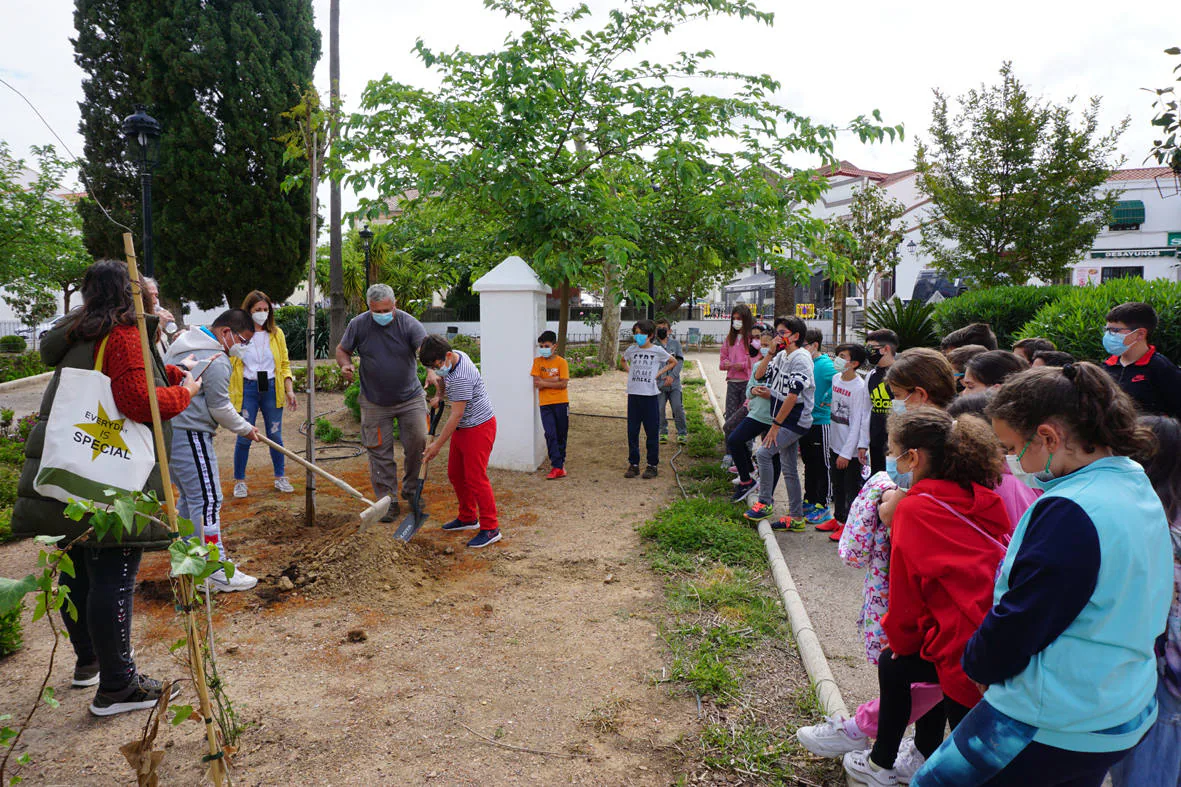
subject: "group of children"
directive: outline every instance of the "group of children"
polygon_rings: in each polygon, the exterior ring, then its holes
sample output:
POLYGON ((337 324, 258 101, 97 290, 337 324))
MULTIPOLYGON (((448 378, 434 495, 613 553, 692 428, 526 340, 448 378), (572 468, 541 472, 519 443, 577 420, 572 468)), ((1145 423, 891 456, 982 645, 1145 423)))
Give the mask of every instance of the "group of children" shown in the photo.
POLYGON ((1098 339, 1110 355, 1102 366, 1073 360, 1042 339, 1026 339, 1004 352, 987 326, 975 325, 947 337, 941 349, 900 349, 892 331, 870 331, 865 344, 835 347, 829 384, 818 345, 800 319, 778 318, 771 338, 736 309, 732 339, 721 351, 732 370, 743 352, 753 361, 726 427, 736 478, 735 501, 760 489, 747 519, 769 519, 778 476, 785 480, 789 509, 772 527, 802 532, 810 519, 836 539, 844 562, 866 570, 860 626, 867 658, 878 670, 879 698, 858 708, 853 718, 833 718, 796 732, 802 745, 821 756, 841 756, 851 780, 867 785, 1100 785, 1109 771, 1116 787, 1181 784, 1181 434, 1178 371, 1149 343, 1157 322, 1150 306, 1133 302, 1112 309, 1098 339), (802 458, 805 474, 827 470, 832 510, 816 484, 800 484, 795 468, 802 458), (829 467, 805 449, 804 440, 818 426, 829 467), (828 407, 829 425, 815 423, 822 402, 828 407), (754 479, 749 445, 753 440, 760 473, 754 479))

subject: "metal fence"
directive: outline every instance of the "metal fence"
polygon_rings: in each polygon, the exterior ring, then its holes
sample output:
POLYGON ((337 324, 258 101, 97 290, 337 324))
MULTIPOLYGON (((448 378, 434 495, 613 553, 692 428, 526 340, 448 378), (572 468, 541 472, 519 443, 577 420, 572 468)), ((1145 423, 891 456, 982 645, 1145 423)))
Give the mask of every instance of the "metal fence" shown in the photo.
MULTIPOLYGON (((460 308, 438 307, 430 307, 413 315, 422 322, 478 322, 480 318, 480 307, 477 302, 460 308)), ((660 316, 664 316, 674 322, 693 320, 729 320, 730 312, 716 306, 698 305, 691 307, 683 307, 670 312, 656 311, 660 316)), ((583 322, 588 321, 601 323, 604 308, 600 306, 580 305, 572 305, 569 310, 568 319, 572 322, 583 322)), ((629 323, 647 317, 647 307, 627 305, 621 308, 621 321, 629 323)), ((561 308, 554 305, 546 308, 546 321, 560 322, 561 308)))

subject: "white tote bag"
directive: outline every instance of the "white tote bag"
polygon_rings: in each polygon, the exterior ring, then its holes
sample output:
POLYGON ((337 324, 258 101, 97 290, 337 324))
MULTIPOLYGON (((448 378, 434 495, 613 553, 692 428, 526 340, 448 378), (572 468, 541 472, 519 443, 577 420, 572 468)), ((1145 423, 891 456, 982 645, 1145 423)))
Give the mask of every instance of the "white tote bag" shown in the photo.
POLYGON ((154 446, 151 429, 124 417, 115 405, 110 379, 102 371, 107 338, 99 346, 94 370, 63 368, 48 421, 40 467, 34 483, 35 491, 44 496, 68 503, 72 499, 87 500, 106 505, 112 501, 106 490, 114 490, 116 494, 142 490, 155 464, 154 446))

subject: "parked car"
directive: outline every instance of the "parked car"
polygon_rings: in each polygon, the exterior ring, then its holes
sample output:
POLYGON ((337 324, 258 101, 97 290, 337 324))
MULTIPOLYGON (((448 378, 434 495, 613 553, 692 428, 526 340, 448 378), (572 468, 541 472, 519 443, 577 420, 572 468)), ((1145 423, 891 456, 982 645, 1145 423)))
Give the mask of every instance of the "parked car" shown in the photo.
POLYGON ((919 272, 912 294, 912 299, 926 303, 935 292, 939 292, 945 299, 955 297, 966 291, 967 287, 962 279, 957 279, 954 283, 936 271, 924 270, 919 272))

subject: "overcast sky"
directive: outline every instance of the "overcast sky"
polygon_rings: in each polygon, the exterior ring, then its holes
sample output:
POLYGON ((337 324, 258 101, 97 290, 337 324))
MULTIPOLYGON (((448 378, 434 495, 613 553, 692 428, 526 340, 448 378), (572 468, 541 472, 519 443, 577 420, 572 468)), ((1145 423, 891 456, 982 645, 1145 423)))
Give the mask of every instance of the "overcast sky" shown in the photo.
MULTIPOLYGON (((777 100, 818 122, 842 124, 859 114, 880 108, 887 123, 904 123, 908 135, 904 143, 866 146, 845 138, 838 146, 837 155, 867 169, 894 171, 911 166, 914 135, 925 135, 935 86, 953 96, 984 83, 993 84, 1003 60, 1013 60, 1015 74, 1036 93, 1056 101, 1102 96, 1104 129, 1128 115, 1133 123, 1119 145, 1127 166, 1140 166, 1151 144, 1152 96, 1140 89, 1168 85, 1175 60, 1161 50, 1181 43, 1175 25, 1162 24, 1162 4, 1132 0, 1118 3, 1077 0, 1071 4, 1016 0, 977 4, 914 0, 904 3, 854 1, 809 3, 763 0, 760 8, 776 13, 773 28, 750 22, 712 22, 684 28, 658 47, 654 60, 682 49, 712 49, 715 68, 770 74, 783 85, 777 100)), ((496 48, 511 29, 507 19, 484 9, 481 0, 341 0, 342 88, 347 108, 354 107, 366 82, 387 73, 400 81, 431 86, 435 81, 411 52, 419 36, 435 49, 463 48, 480 52, 496 48)), ((6 23, 0 27, 0 76, 26 94, 77 155, 82 147, 78 131, 81 72, 72 59, 73 4, 64 0, 4 0, 6 23)), ((30 145, 52 142, 51 135, 19 98, 0 84, 0 135, 17 155, 26 156, 30 145)), ((327 92, 328 0, 315 0, 316 21, 323 34, 324 56, 316 72, 316 85, 327 92)), ((598 11, 621 3, 593 0, 590 6, 598 11)), ((356 201, 346 196, 346 209, 356 201)))

